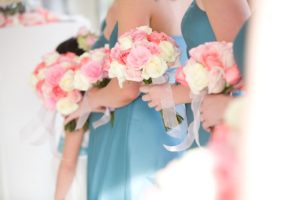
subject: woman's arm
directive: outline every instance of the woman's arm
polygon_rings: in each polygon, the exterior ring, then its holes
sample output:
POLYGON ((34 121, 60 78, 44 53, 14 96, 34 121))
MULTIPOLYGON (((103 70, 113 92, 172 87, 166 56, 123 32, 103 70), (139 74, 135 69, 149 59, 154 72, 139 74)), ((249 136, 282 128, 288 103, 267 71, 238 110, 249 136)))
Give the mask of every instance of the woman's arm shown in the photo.
POLYGON ((241 27, 250 15, 250 9, 247 0, 197 0, 197 4, 202 4, 208 16, 211 25, 218 41, 223 41, 232 42, 236 36, 241 27))
POLYGON ((78 157, 84 134, 83 130, 82 129, 75 132, 70 133, 66 133, 65 141, 64 146, 63 153, 58 172, 57 177, 55 196, 55 200, 63 200, 65 199, 68 192, 73 181, 73 179, 75 175, 78 157))

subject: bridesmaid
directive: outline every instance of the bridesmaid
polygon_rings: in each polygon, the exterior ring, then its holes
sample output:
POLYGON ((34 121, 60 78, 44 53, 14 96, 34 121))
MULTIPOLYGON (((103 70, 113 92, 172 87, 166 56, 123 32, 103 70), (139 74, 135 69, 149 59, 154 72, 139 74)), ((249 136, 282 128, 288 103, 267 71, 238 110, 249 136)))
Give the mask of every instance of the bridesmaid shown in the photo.
MULTIPOLYGON (((155 172, 164 167, 172 160, 180 156, 181 154, 167 151, 163 146, 164 144, 173 145, 180 142, 166 134, 160 113, 149 107, 146 103, 142 101, 139 90, 140 84, 133 82, 126 82, 121 90, 119 86, 117 80, 113 79, 104 89, 90 91, 90 104, 92 108, 103 106, 116 108, 114 112, 115 118, 113 124, 109 123, 96 129, 90 128, 91 132, 90 138, 88 160, 88 199, 129 200, 138 200, 143 190, 153 183, 155 172)), ((156 31, 160 31, 172 36, 180 47, 182 52, 186 51, 186 47, 180 31, 180 22, 190 2, 188 1, 167 1, 161 0, 157 1, 147 0, 119 0, 117 6, 118 22, 110 38, 110 47, 114 46, 118 36, 138 26, 147 25, 156 31)), ((101 116, 93 115, 91 121, 97 120, 101 116)), ((174 74, 170 73, 170 80, 174 82, 174 74)), ((186 56, 184 52, 181 59, 186 61, 186 56)), ((71 117, 77 117, 76 114, 71 117)))
MULTIPOLYGON (((237 63, 243 76, 244 68, 244 63, 242 63, 240 58, 243 54, 240 45, 242 45, 240 37, 245 34, 245 27, 241 28, 250 15, 250 8, 247 0, 227 0, 223 1, 211 0, 202 0, 209 17, 210 22, 218 40, 221 41, 233 42, 238 33, 238 39, 235 43, 235 48, 234 54, 237 59, 237 63), (240 28, 242 33, 239 34, 240 28), (224 23, 225 20, 228 23, 224 23)), ((211 130, 215 126, 219 124, 223 119, 224 113, 228 105, 235 97, 231 96, 221 95, 207 95, 204 99, 202 103, 201 110, 203 118, 202 119, 202 124, 206 130, 211 130)))
MULTIPOLYGON (((87 154, 88 152, 87 148, 81 148, 84 138, 84 134, 82 130, 77 131, 72 133, 66 133, 65 140, 61 139, 59 145, 59 151, 62 152, 62 159, 59 167, 56 186, 55 197, 56 200, 62 200, 66 198, 69 191, 75 175, 78 157, 79 155, 83 154, 87 154)), ((110 42, 106 39, 111 32, 116 22, 115 19, 116 14, 114 5, 112 5, 108 11, 106 18, 101 28, 102 35, 99 38, 94 45, 94 48, 99 48, 110 42)), ((70 47, 74 47, 76 39, 71 38, 58 46, 57 51, 61 53, 65 53, 70 50, 70 47)), ((82 54, 80 49, 76 48, 71 48, 76 51, 74 52, 78 55, 82 54)), ((96 109, 93 111, 103 111, 100 109, 96 109)), ((82 190, 86 190, 83 187, 82 190)))
MULTIPOLYGON (((250 14, 249 8, 245 0, 229 0, 220 2, 216 0, 198 0, 193 2, 190 8, 187 12, 182 22, 182 32, 189 49, 206 42, 212 41, 216 39, 220 41, 232 41, 243 23, 250 14), (224 23, 225 21, 229 23, 224 23)), ((217 125, 221 121, 225 108, 232 99, 232 97, 221 95, 208 95, 203 102, 201 109, 203 115, 202 126, 207 131, 206 134, 200 128, 200 142, 207 142, 202 138, 208 138, 207 132, 211 132, 211 127, 217 125)), ((161 88, 157 86, 146 86, 141 88, 141 91, 148 93, 142 98, 146 101, 152 102, 152 103, 159 111, 160 107, 160 96, 156 95, 161 88)), ((189 97, 189 89, 182 86, 172 86, 173 88, 174 99, 175 103, 187 103, 191 101, 189 97)), ((187 114, 191 115, 191 111, 187 114)))
MULTIPOLYGON (((202 2, 200 1, 197 2, 194 0, 185 14, 181 24, 182 33, 185 41, 187 45, 187 51, 197 46, 206 42, 215 41, 216 39, 215 35, 211 26, 207 15, 204 9, 202 2)), ((189 96, 191 91, 186 87, 179 85, 172 85, 173 94, 174 100, 176 104, 186 103, 188 121, 190 124, 193 120, 193 115, 190 104, 191 100, 189 96)), ((158 91, 162 88, 159 86, 145 86, 141 88, 141 92, 147 93, 143 96, 143 100, 146 101, 158 110, 160 110, 161 106, 160 107, 161 97, 157 94, 161 93, 158 91)), ((200 143, 202 145, 206 145, 209 140, 210 134, 206 131, 201 126, 199 131, 200 143)))

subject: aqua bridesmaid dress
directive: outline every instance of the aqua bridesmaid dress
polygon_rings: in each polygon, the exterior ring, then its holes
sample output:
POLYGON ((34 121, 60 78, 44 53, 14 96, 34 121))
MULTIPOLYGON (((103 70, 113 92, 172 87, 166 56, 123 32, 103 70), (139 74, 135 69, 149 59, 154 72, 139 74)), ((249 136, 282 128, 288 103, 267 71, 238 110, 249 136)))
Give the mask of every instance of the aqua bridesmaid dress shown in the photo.
MULTIPOLYGON (((181 141, 166 134, 160 113, 149 107, 147 103, 143 101, 140 96, 128 105, 114 111, 114 121, 106 124, 95 129, 90 125, 90 136, 88 154, 88 200, 139 200, 143 190, 154 184, 154 173, 165 167, 170 161, 182 155, 178 152, 170 152, 165 149, 163 145, 176 145, 181 141)), ((174 37, 183 53, 181 59, 182 62, 186 61, 186 46, 183 37, 174 37)), ((109 43, 111 47, 117 42, 118 30, 116 26, 110 38, 109 43)), ((99 119, 102 114, 93 113, 91 116, 91 122, 99 119)), ((171 69, 169 74, 171 77, 170 81, 175 82, 174 76, 175 70, 171 69)), ((183 113, 186 113, 184 108, 183 113)))
MULTIPOLYGON (((204 43, 214 41, 216 40, 214 33, 210 24, 209 21, 208 17, 205 12, 201 10, 198 6, 194 0, 192 3, 185 14, 182 21, 181 27, 183 36, 187 46, 187 51, 204 43)), ((210 133, 206 132, 201 126, 199 130, 200 144, 205 146, 208 142, 210 137, 210 133)), ((189 124, 193 121, 193 115, 190 104, 186 104, 187 118, 189 124)))
POLYGON ((245 47, 246 43, 247 33, 249 21, 249 19, 242 27, 236 37, 234 41, 233 47, 234 51, 234 55, 235 59, 240 71, 242 76, 244 77, 245 73, 245 69, 244 71, 245 65, 245 51, 246 51, 245 47))

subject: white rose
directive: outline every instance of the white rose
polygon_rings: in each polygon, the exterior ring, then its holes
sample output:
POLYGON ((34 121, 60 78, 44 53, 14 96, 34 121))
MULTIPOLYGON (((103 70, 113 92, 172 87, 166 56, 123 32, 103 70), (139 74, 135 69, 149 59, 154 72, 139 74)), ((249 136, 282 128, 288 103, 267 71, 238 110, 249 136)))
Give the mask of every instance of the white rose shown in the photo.
POLYGON ((77 106, 79 105, 73 102, 68 98, 63 98, 61 99, 56 103, 56 107, 57 111, 64 115, 68 115, 72 113, 77 110, 79 106, 77 106))
POLYGON ((194 94, 197 94, 208 86, 209 79, 209 75, 207 71, 201 64, 197 63, 189 62, 187 65, 183 70, 186 76, 186 80, 190 88, 194 94))
POLYGON ((137 29, 142 31, 148 34, 151 34, 152 32, 152 28, 151 28, 148 26, 141 26, 137 28, 137 29))
POLYGON ((237 98, 229 104, 224 114, 224 120, 227 125, 231 128, 235 130, 241 130, 242 123, 243 117, 243 110, 245 106, 245 98, 241 97, 239 98, 237 98))
POLYGON ((118 43, 119 41, 121 50, 126 50, 131 48, 133 44, 133 42, 131 38, 127 37, 121 37, 120 39, 119 37, 118 43))
POLYGON ((62 78, 59 83, 59 85, 64 91, 69 92, 73 90, 74 88, 74 72, 70 70, 66 72, 62 78))
POLYGON ((40 69, 37 75, 38 80, 40 80, 45 79, 45 75, 46 69, 44 68, 45 69, 40 69))
POLYGON ((49 66, 55 63, 59 57, 60 56, 57 52, 54 52, 50 53, 44 56, 43 59, 46 65, 49 66))
POLYGON ((221 68, 216 67, 212 69, 211 69, 209 73, 209 77, 208 92, 210 94, 216 94, 221 93, 224 89, 226 85, 226 82, 224 78, 224 73, 221 68))
POLYGON ((152 78, 156 78, 160 77, 167 71, 168 67, 165 61, 161 59, 161 58, 157 56, 153 56, 149 61, 144 67, 142 73, 142 78, 148 80, 146 79, 152 78))
POLYGON ((178 56, 178 53, 177 53, 175 48, 173 44, 167 41, 163 41, 159 43, 160 51, 160 55, 167 63, 171 63, 175 62, 178 56))
POLYGON ((120 62, 114 61, 113 61, 110 66, 109 73, 109 78, 117 78, 119 83, 119 85, 122 89, 123 86, 123 82, 126 80, 125 71, 125 65, 118 63, 120 62))
POLYGON ((33 73, 30 78, 30 81, 31 85, 35 87, 39 80, 33 73))
POLYGON ((79 71, 78 70, 75 74, 74 79, 74 88, 79 90, 82 91, 87 91, 91 86, 91 85, 88 79, 79 71))

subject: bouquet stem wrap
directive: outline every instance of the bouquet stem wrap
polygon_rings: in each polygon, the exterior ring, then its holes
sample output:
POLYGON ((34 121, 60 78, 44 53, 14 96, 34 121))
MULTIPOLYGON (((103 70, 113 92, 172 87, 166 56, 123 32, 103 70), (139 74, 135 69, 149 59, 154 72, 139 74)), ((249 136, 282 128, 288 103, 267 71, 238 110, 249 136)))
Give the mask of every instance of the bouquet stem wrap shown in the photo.
POLYGON ((164 145, 164 146, 168 151, 175 152, 183 151, 189 148, 193 143, 195 141, 198 146, 200 147, 199 133, 201 113, 200 112, 200 106, 202 102, 204 97, 207 93, 207 90, 203 90, 203 91, 196 95, 192 93, 191 92, 192 103, 191 101, 191 106, 194 117, 194 121, 189 125, 188 130, 187 136, 185 138, 179 145, 173 146, 164 145))

